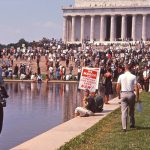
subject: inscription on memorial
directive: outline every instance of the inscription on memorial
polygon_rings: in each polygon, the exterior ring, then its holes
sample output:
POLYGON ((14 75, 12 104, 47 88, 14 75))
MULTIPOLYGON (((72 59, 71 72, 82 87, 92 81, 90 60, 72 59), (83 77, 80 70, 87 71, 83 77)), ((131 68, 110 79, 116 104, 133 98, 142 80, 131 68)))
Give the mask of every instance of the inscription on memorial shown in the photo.
POLYGON ((125 6, 129 7, 144 6, 150 6, 150 0, 114 0, 116 1, 112 0, 75 0, 75 6, 80 7, 97 7, 95 6, 100 7, 117 7, 122 6, 127 7, 125 6))

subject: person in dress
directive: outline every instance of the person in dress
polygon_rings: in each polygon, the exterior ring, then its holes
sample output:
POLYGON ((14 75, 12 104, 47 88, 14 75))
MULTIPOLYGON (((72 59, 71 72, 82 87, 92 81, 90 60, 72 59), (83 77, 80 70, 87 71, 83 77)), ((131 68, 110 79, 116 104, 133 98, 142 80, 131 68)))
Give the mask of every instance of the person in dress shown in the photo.
POLYGON ((112 81, 112 77, 111 68, 108 67, 106 70, 106 73, 104 74, 105 80, 105 85, 104 83, 105 89, 105 93, 104 102, 105 104, 109 104, 108 100, 109 102, 109 96, 113 94, 112 81))

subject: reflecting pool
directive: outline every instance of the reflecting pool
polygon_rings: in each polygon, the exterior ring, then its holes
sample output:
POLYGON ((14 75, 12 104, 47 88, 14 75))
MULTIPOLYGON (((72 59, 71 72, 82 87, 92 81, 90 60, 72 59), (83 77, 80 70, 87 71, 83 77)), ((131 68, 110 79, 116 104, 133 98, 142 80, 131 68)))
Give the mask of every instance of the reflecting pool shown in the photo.
MULTIPOLYGON (((74 117, 74 111, 77 106, 81 105, 81 100, 83 97, 83 92, 77 89, 77 84, 67 83, 51 83, 47 84, 43 83, 39 84, 40 83, 25 83, 21 82, 19 83, 5 83, 6 87, 9 94, 9 98, 7 100, 7 107, 4 108, 4 120, 2 133, 0 136, 0 150, 7 150, 28 140, 54 127, 64 122, 69 120, 74 117)), ((103 95, 103 89, 102 87, 100 95, 103 95)))

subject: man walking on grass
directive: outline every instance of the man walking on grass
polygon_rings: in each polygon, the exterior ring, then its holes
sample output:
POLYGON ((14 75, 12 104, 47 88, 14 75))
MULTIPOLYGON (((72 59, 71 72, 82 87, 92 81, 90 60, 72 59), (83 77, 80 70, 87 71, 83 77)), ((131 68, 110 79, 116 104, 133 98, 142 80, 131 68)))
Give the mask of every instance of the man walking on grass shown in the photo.
POLYGON ((137 82, 136 77, 135 75, 131 74, 130 69, 131 69, 131 65, 129 64, 125 64, 125 73, 120 75, 118 79, 116 89, 118 94, 121 99, 121 111, 122 115, 121 116, 122 124, 122 128, 125 133, 127 129, 127 121, 128 113, 128 109, 129 107, 130 124, 130 128, 135 128, 135 120, 134 115, 135 105, 135 101, 139 101, 139 91, 137 82), (135 93, 134 92, 135 89, 135 93), (136 95, 134 94, 136 93, 136 95))

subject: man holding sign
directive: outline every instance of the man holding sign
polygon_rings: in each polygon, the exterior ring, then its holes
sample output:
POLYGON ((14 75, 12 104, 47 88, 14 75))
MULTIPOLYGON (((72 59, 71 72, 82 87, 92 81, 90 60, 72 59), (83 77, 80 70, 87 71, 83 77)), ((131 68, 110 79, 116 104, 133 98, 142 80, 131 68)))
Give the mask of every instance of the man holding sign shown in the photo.
POLYGON ((94 98, 90 96, 90 92, 87 88, 84 92, 85 92, 84 95, 84 97, 82 101, 83 105, 83 107, 77 107, 75 110, 75 116, 87 117, 90 116, 94 115, 95 109, 95 102, 94 98))
POLYGON ((83 106, 81 107, 77 107, 75 110, 75 116, 81 115, 79 116, 84 117, 94 115, 94 114, 96 110, 96 105, 95 101, 94 96, 90 95, 90 92, 93 93, 98 89, 99 81, 100 69, 98 68, 82 68, 82 71, 80 80, 79 85, 79 89, 85 90, 83 101, 82 100, 83 106))

